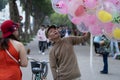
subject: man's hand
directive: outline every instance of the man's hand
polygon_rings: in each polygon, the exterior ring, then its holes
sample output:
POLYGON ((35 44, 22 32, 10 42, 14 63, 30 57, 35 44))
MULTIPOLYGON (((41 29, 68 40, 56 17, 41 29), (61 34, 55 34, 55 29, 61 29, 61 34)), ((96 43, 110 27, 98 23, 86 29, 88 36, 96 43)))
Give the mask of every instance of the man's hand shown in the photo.
POLYGON ((86 38, 87 36, 89 40, 91 36, 91 33, 89 32, 85 34, 86 38))

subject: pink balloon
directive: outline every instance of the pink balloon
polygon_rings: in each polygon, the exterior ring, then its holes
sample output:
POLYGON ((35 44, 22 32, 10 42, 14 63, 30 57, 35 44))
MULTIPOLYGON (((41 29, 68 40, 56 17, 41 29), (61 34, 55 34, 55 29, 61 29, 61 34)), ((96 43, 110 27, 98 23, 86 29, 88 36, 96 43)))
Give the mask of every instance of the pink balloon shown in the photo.
POLYGON ((93 36, 101 35, 102 33, 102 28, 101 27, 97 25, 96 26, 92 25, 94 26, 89 26, 89 30, 93 36))
POLYGON ((86 22, 84 22, 86 26, 94 26, 98 25, 98 20, 96 16, 97 15, 91 14, 86 14, 84 18, 84 21, 86 22))
POLYGON ((81 18, 79 17, 75 17, 69 14, 68 13, 68 17, 71 22, 76 25, 80 24, 81 22, 81 18))
POLYGON ((76 24, 80 24, 80 18, 75 17, 71 19, 72 23, 76 24))
POLYGON ((70 0, 72 1, 68 1, 68 14, 69 14, 75 17, 79 17, 83 14, 84 14, 85 11, 82 0, 70 0))
POLYGON ((120 0, 106 0, 112 2, 120 12, 120 0))
POLYGON ((110 33, 112 32, 114 25, 114 24, 110 22, 108 23, 101 24, 101 25, 105 31, 105 32, 110 33))
POLYGON ((85 7, 89 9, 94 9, 97 5, 97 1, 99 0, 83 0, 85 7))
POLYGON ((54 11, 60 14, 67 14, 68 12, 68 7, 66 1, 62 0, 51 0, 52 2, 52 6, 54 11))
POLYGON ((92 35, 96 36, 97 35, 101 35, 102 33, 102 28, 99 24, 99 22, 96 15, 92 14, 86 14, 86 20, 85 18, 86 23, 85 24, 89 26, 89 31, 90 31, 92 35))
POLYGON ((113 3, 109 1, 104 1, 103 4, 100 5, 103 7, 104 11, 105 10, 112 14, 113 14, 117 13, 117 9, 113 3))
POLYGON ((78 5, 80 6, 76 9, 75 14, 75 16, 79 16, 78 17, 85 13, 85 9, 83 5, 78 5))

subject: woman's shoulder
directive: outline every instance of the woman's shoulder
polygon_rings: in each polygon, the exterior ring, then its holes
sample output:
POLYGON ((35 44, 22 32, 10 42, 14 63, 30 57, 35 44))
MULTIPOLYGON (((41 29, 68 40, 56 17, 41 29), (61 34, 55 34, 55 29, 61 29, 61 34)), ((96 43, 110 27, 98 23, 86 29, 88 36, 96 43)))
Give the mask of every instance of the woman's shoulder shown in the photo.
POLYGON ((23 43, 19 41, 15 40, 10 41, 14 44, 19 45, 23 45, 23 43))
POLYGON ((22 42, 14 40, 10 40, 10 41, 15 48, 19 51, 20 48, 24 46, 22 42))

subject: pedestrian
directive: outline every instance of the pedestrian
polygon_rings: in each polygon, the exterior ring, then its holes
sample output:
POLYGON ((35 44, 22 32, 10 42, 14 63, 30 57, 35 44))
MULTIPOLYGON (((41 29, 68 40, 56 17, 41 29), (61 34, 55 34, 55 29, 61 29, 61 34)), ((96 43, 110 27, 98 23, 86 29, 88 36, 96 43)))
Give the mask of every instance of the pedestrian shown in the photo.
POLYGON ((39 42, 38 40, 39 44, 38 42, 39 49, 39 53, 42 53, 44 55, 45 54, 45 50, 47 45, 47 39, 45 35, 45 26, 43 25, 42 24, 39 30, 38 29, 37 35, 39 42))
POLYGON ((2 36, 0 40, 0 80, 22 80, 22 73, 20 67, 27 67, 28 64, 26 51, 24 46, 18 39, 18 34, 19 36, 18 27, 20 26, 11 20, 7 20, 5 21, 1 24, 1 26, 2 36))
POLYGON ((108 57, 110 50, 110 46, 109 48, 110 42, 106 37, 105 35, 100 36, 102 35, 96 37, 99 37, 100 42, 99 40, 98 43, 99 47, 96 47, 97 52, 102 55, 103 59, 103 61, 104 65, 102 70, 99 72, 102 74, 108 74, 108 57))
POLYGON ((66 26, 65 29, 65 37, 66 37, 70 36, 71 32, 68 26, 66 26))
POLYGON ((46 37, 52 42, 52 46, 51 50, 49 54, 50 65, 52 72, 54 80, 80 80, 81 73, 80 72, 78 65, 76 56, 74 50, 73 46, 85 41, 87 41, 90 37, 90 33, 86 34, 86 35, 81 37, 79 36, 73 36, 61 38, 60 35, 59 31, 57 30, 55 25, 51 25, 46 31, 46 37))
POLYGON ((114 39, 111 39, 110 46, 110 50, 111 48, 110 52, 110 56, 112 56, 115 60, 118 54, 119 56, 120 54, 120 49, 119 51, 118 41, 114 39))

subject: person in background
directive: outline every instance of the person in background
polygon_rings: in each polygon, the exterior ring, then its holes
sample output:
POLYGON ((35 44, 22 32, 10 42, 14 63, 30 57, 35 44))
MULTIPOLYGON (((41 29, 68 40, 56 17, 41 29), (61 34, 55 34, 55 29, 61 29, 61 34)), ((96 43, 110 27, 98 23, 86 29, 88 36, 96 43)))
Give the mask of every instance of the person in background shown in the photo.
POLYGON ((68 26, 66 26, 65 29, 65 37, 69 37, 71 34, 71 32, 68 26))
POLYGON ((53 77, 54 80, 80 80, 80 76, 81 76, 77 61, 77 60, 74 50, 73 46, 81 43, 82 42, 89 40, 90 36, 90 33, 88 33, 85 35, 81 37, 79 36, 73 36, 61 38, 60 34, 58 30, 55 25, 51 25, 46 31, 46 36, 52 43, 52 47, 50 52, 49 55, 50 66, 52 71, 53 77))
POLYGON ((15 23, 11 20, 7 20, 3 22, 0 27, 2 32, 2 38, 0 40, 0 80, 22 80, 22 73, 20 67, 27 67, 28 63, 27 56, 26 52, 27 53, 24 46, 18 39, 19 33, 18 31, 19 25, 15 23))
POLYGON ((43 24, 38 31, 37 34, 37 35, 39 42, 38 44, 39 48, 39 53, 42 53, 44 56, 45 52, 45 51, 47 43, 47 39, 45 35, 45 26, 43 24))
POLYGON ((110 53, 110 57, 111 55, 114 59, 118 56, 116 55, 120 55, 120 51, 118 45, 118 41, 114 39, 111 39, 110 46, 111 52, 110 53))
POLYGON ((65 37, 65 35, 66 31, 64 26, 62 25, 58 26, 57 27, 57 28, 61 36, 61 38, 65 37))
POLYGON ((103 61, 104 65, 102 70, 99 72, 102 74, 108 74, 108 57, 110 50, 110 46, 109 48, 110 42, 106 37, 105 35, 101 35, 99 36, 95 36, 99 39, 96 40, 96 45, 97 43, 98 47, 96 47, 96 51, 97 53, 102 55, 103 59, 103 61))

